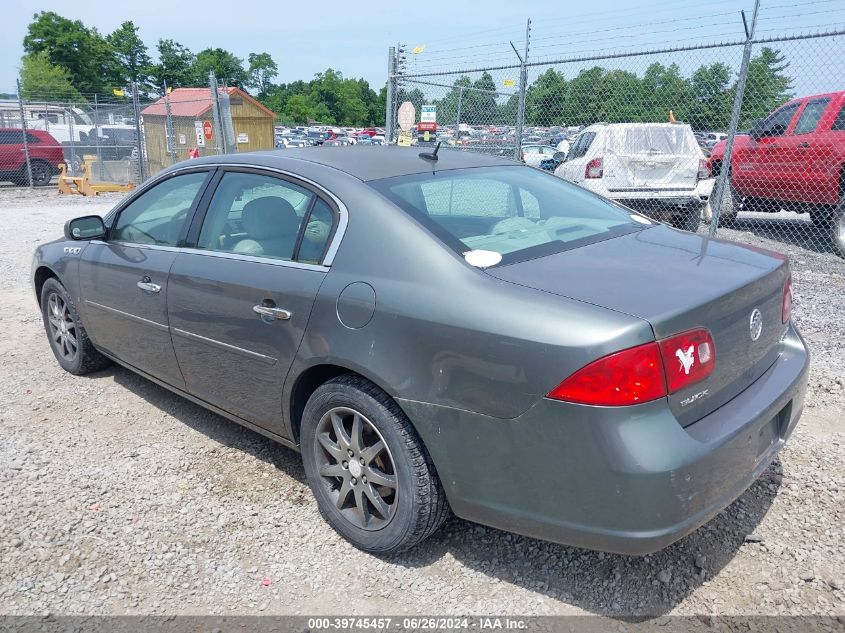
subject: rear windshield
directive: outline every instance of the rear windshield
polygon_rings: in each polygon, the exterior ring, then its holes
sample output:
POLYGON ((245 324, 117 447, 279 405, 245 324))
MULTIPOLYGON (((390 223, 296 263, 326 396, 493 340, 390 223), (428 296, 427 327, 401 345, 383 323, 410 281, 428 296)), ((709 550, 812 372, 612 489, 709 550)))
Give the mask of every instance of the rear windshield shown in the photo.
POLYGON ((641 153, 687 155, 698 153, 697 145, 689 128, 682 125, 671 125, 649 126, 612 127, 608 129, 607 148, 622 154, 637 154, 641 153))
POLYGON ((449 246, 462 254, 474 250, 492 251, 502 255, 501 265, 569 249, 642 229, 649 221, 626 209, 552 175, 526 166, 508 166, 451 170, 397 177, 373 181, 369 184, 422 224, 449 246))

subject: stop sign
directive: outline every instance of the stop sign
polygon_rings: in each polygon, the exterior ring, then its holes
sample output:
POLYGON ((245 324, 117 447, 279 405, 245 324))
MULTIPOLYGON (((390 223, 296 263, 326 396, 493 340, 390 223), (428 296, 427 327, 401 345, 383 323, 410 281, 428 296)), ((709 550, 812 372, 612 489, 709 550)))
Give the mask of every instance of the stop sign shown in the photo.
POLYGON ((213 128, 211 122, 206 119, 203 123, 203 133, 206 140, 211 140, 213 137, 213 128))

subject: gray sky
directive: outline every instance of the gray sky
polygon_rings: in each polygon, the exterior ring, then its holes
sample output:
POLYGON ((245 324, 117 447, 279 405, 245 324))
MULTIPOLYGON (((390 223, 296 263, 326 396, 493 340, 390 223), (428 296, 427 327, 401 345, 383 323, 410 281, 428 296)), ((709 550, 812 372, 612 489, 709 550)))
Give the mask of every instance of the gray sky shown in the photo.
MULTIPOLYGON (((385 83, 388 46, 402 40, 411 47, 426 45, 421 55, 409 55, 411 68, 438 70, 513 62, 516 58, 507 41, 513 40, 521 51, 527 17, 533 18, 531 58, 566 57, 595 53, 742 39, 743 32, 739 9, 746 8, 749 18, 753 0, 607 0, 603 2, 483 0, 470 2, 437 0, 413 3, 378 0, 357 3, 324 0, 318 4, 256 0, 244 2, 150 0, 125 4, 42 0, 34 3, 4 0, 0 46, 0 91, 14 93, 26 27, 37 10, 51 10, 97 28, 103 34, 113 31, 123 20, 132 19, 140 28, 140 34, 154 55, 158 38, 172 38, 196 52, 207 47, 222 47, 245 59, 250 52, 269 52, 281 70, 277 81, 307 80, 331 66, 349 77, 364 77, 376 91, 385 83)), ((845 28, 845 0, 763 0, 758 34, 764 36, 845 28)), ((845 35, 837 38, 782 46, 790 56, 798 94, 845 88, 845 35)), ((739 60, 731 51, 720 50, 711 54, 703 50, 648 61, 679 62, 685 73, 703 63, 739 60)), ((564 73, 570 78, 581 66, 571 63, 564 73)))

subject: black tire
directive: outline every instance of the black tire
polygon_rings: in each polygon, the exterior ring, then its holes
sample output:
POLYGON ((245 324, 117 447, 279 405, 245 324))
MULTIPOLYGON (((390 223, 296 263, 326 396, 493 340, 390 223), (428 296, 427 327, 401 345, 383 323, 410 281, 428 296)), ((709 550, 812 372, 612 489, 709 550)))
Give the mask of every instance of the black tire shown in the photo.
POLYGON ((722 205, 719 216, 718 227, 735 228, 737 223, 738 213, 742 205, 743 198, 735 191, 733 187, 728 184, 729 190, 723 197, 722 205))
POLYGON ((827 221, 821 227, 829 240, 835 253, 841 257, 845 258, 845 192, 843 192, 839 203, 826 218, 827 221))
MULTIPOLYGON (((53 171, 50 164, 42 160, 33 160, 30 162, 30 166, 32 177, 32 186, 45 186, 49 184, 53 175, 53 171)), ((25 183, 29 183, 29 178, 26 166, 24 164, 22 178, 25 183)))
MULTIPOLYGON (((378 555, 391 555, 405 550, 424 540, 437 530, 450 513, 445 494, 431 460, 408 419, 392 399, 380 389, 360 376, 348 374, 333 379, 317 388, 305 405, 300 436, 303 460, 308 482, 323 517, 342 536, 359 549, 378 555), (356 413, 361 424, 369 423, 371 441, 380 439, 387 448, 380 453, 382 462, 372 471, 368 469, 374 464, 358 467, 355 446, 344 445, 335 430, 335 440, 331 439, 331 430, 338 417, 351 416, 353 420, 341 419, 342 424, 353 424, 356 413), (351 482, 381 489, 379 496, 391 511, 380 515, 376 506, 369 501, 370 494, 365 494, 351 482), (366 478, 369 473, 371 481, 381 471, 392 472, 395 492, 390 493, 390 487, 373 486, 366 478), (348 466, 343 466, 335 455, 339 448, 341 453, 352 451, 348 466), (365 510, 359 512, 358 497, 362 499, 362 508, 369 508, 369 519, 365 510), (338 500, 345 489, 346 493, 338 509, 338 500), (332 451, 326 449, 326 440, 332 451)), ((359 446, 367 442, 363 438, 357 442, 359 446)))
POLYGON ((62 368, 72 374, 81 375, 102 369, 110 364, 110 360, 96 350, 88 337, 75 306, 69 294, 62 284, 56 278, 50 278, 44 283, 41 293, 41 302, 42 318, 49 343, 56 358, 62 368), (65 332, 63 335, 56 332, 65 332))
POLYGON ((671 223, 678 229, 695 233, 700 225, 701 221, 703 206, 695 206, 695 207, 687 209, 682 213, 674 215, 671 223))

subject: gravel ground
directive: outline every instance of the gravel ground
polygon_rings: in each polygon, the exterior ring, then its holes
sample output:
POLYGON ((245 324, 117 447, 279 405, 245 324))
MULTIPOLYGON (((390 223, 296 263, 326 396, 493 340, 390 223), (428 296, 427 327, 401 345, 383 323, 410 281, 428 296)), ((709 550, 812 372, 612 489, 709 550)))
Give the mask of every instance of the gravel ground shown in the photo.
POLYGON ((795 316, 811 347, 814 361, 805 416, 790 443, 763 476, 735 503, 701 529, 656 555, 641 557, 609 555, 532 540, 452 519, 427 543, 402 556, 382 560, 357 551, 340 538, 320 519, 297 454, 200 408, 123 369, 113 368, 81 379, 62 372, 50 352, 29 285, 30 256, 35 244, 60 235, 62 223, 72 216, 108 210, 117 197, 59 199, 52 189, 32 192, 0 189, 0 212, 5 230, 0 238, 0 308, 2 369, 0 400, 0 613, 5 614, 249 614, 440 614, 444 613, 660 615, 667 614, 845 614, 845 477, 842 466, 845 455, 845 365, 842 305, 845 294, 845 264, 828 253, 774 240, 779 227, 750 220, 724 235, 789 252, 794 262, 795 316))

